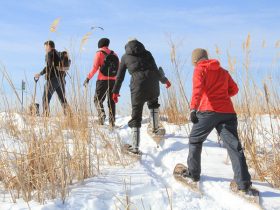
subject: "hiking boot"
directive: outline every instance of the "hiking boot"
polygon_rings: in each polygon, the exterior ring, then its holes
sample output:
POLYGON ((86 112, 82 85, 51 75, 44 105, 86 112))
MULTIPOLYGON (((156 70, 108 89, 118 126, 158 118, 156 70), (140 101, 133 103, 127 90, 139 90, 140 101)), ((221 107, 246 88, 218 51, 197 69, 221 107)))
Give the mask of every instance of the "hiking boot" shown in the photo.
POLYGON ((142 152, 137 148, 133 148, 132 145, 128 144, 124 144, 122 147, 122 152, 126 153, 127 154, 138 155, 142 155, 142 152))
POLYGON ((126 153, 130 153, 136 155, 140 155, 143 153, 139 150, 140 136, 140 128, 134 127, 132 129, 132 141, 131 139, 132 144, 125 144, 123 147, 123 151, 126 153))
POLYGON ((141 151, 137 148, 133 148, 130 144, 130 147, 127 148, 127 151, 136 155, 141 155, 141 151))
POLYGON ((183 177, 184 178, 188 178, 192 180, 193 182, 197 182, 201 179, 198 177, 193 177, 186 166, 183 167, 182 165, 181 169, 178 170, 181 171, 176 173, 175 171, 176 174, 183 177))
POLYGON ((110 121, 109 124, 112 129, 113 127, 114 129, 115 125, 114 121, 110 121))
POLYGON ((164 136, 166 132, 167 131, 163 128, 159 128, 155 130, 153 130, 153 133, 158 136, 164 136))
POLYGON ((159 110, 158 108, 156 109, 150 109, 150 116, 152 128, 152 131, 153 133, 159 129, 159 110))
POLYGON ((159 136, 164 136, 166 132, 165 129, 159 126, 159 110, 158 108, 156 109, 150 109, 150 116, 151 122, 150 127, 152 128, 149 128, 152 133, 159 136))
POLYGON ((68 104, 64 104, 62 105, 63 107, 63 112, 64 116, 66 116, 72 118, 73 116, 73 114, 71 109, 69 105, 68 104))
POLYGON ((197 182, 201 179, 198 177, 193 177, 188 170, 189 169, 187 169, 183 171, 182 176, 185 178, 189 178, 193 180, 191 181, 197 182))
POLYGON ((233 179, 230 184, 230 188, 233 192, 241 194, 247 196, 257 196, 259 195, 259 191, 252 187, 251 182, 246 186, 244 187, 246 188, 240 189, 237 184, 233 179))
POLYGON ((102 116, 98 119, 98 124, 100 125, 104 125, 105 120, 106 116, 104 115, 102 116))
POLYGON ((252 196, 259 196, 259 191, 251 186, 245 190, 241 190, 241 192, 245 194, 245 196, 251 197, 252 196))
POLYGON ((138 127, 133 127, 132 130, 132 148, 136 150, 135 151, 139 149, 140 139, 140 128, 138 127))

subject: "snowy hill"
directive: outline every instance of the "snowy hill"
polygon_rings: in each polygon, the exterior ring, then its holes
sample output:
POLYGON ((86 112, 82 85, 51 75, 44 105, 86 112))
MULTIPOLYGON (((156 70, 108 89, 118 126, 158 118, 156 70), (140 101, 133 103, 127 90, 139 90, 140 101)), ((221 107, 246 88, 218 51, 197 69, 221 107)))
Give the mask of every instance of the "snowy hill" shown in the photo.
MULTIPOLYGON (((193 192, 176 182, 172 175, 173 169, 177 162, 186 164, 188 151, 188 133, 185 126, 181 127, 164 123, 167 132, 165 141, 159 148, 147 133, 147 123, 144 123, 141 129, 141 139, 140 148, 144 153, 140 161, 135 160, 133 164, 125 167, 107 167, 96 177, 85 180, 83 183, 76 183, 71 186, 70 192, 64 205, 60 200, 48 201, 45 205, 40 205, 33 201, 29 203, 30 209, 54 210, 67 209, 71 210, 90 209, 102 210, 125 209, 141 209, 145 210, 152 209, 159 210, 171 209, 175 210, 196 209, 258 209, 255 206, 232 194, 229 189, 229 184, 233 176, 231 165, 227 158, 227 151, 217 143, 217 136, 215 132, 212 132, 204 144, 202 155, 202 171, 201 184, 203 195, 201 196, 193 192)), ((280 190, 273 189, 267 184, 253 180, 253 185, 260 190, 262 206, 266 209, 280 209, 280 190)), ((12 203, 8 193, 1 189, 0 210, 10 210, 29 209, 28 205, 22 200, 18 200, 16 204, 12 203)), ((130 117, 123 117, 117 119, 118 128, 113 131, 118 133, 123 142, 129 142, 130 130, 126 124, 130 117)))

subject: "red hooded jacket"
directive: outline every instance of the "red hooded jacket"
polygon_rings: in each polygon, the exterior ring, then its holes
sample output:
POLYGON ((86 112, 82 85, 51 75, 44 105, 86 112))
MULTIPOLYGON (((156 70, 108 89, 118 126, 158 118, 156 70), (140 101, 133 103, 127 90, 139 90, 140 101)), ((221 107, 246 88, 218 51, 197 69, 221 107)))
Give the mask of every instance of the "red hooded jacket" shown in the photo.
MULTIPOLYGON (((111 50, 107 47, 101 47, 98 52, 96 52, 94 60, 93 67, 91 71, 86 78, 91 79, 94 75, 104 63, 105 55, 101 52, 100 52, 101 50, 107 52, 105 53, 110 54, 111 50)), ((97 80, 116 80, 116 77, 109 77, 105 76, 99 71, 98 77, 97 80)), ((117 56, 115 53, 113 54, 117 56)))
POLYGON ((191 109, 201 111, 212 111, 222 113, 235 113, 235 111, 230 97, 235 96, 238 92, 238 87, 228 72, 221 67, 219 61, 213 59, 211 60, 205 60, 198 62, 198 63, 194 70, 193 79, 193 84, 191 104, 191 109))

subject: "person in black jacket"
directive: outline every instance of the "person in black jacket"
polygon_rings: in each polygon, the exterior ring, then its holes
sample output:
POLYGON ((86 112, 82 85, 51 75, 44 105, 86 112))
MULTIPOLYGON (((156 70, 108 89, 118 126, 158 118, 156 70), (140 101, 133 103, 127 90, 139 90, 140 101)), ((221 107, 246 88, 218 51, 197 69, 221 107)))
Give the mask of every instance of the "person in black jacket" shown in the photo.
POLYGON ((118 102, 119 92, 126 73, 127 68, 131 76, 130 85, 131 96, 132 112, 132 117, 128 124, 132 129, 132 144, 129 150, 134 153, 139 153, 140 134, 140 130, 142 118, 143 106, 146 101, 152 114, 153 122, 153 131, 154 133, 158 132, 159 128, 158 123, 159 119, 158 112, 158 108, 161 106, 158 102, 158 98, 160 94, 159 81, 165 84, 168 89, 171 85, 170 82, 158 68, 152 55, 149 51, 147 51, 142 43, 136 40, 131 40, 126 44, 125 49, 125 53, 122 57, 120 67, 117 74, 117 78, 114 87, 112 91, 113 95, 113 99, 116 103, 118 102))
POLYGON ((42 71, 38 74, 35 74, 35 79, 38 80, 40 76, 45 75, 46 82, 44 87, 44 91, 42 100, 43 104, 43 113, 45 116, 49 116, 49 104, 51 99, 54 92, 56 92, 62 105, 64 112, 64 114, 66 114, 68 106, 67 99, 66 101, 65 94, 65 72, 61 71, 60 70, 60 58, 58 53, 55 48, 55 44, 53 41, 49 40, 44 43, 45 48, 46 52, 46 58, 45 56, 46 65, 42 71))

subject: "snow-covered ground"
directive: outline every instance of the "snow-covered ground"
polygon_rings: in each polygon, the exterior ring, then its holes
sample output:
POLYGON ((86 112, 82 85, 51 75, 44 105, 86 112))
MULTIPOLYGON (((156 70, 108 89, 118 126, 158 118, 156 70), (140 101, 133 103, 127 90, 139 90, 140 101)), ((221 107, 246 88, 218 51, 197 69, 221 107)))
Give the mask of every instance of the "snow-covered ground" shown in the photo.
MULTIPOLYGON (((217 143, 217 136, 215 132, 212 132, 204 144, 202 155, 202 174, 201 187, 204 194, 201 196, 193 192, 176 182, 172 175, 173 169, 177 162, 186 164, 188 149, 188 133, 186 128, 163 123, 167 131, 165 142, 158 148, 154 141, 147 135, 147 123, 144 123, 141 129, 141 143, 140 148, 144 153, 140 161, 136 161, 133 165, 128 166, 124 168, 118 167, 109 167, 103 170, 101 175, 88 179, 82 183, 77 183, 71 186, 70 193, 64 204, 59 200, 49 201, 45 204, 41 205, 33 201, 28 203, 31 209, 54 210, 66 209, 73 210, 90 210, 130 209, 149 210, 147 209, 162 210, 172 209, 174 210, 197 209, 258 209, 253 205, 248 203, 230 192, 229 188, 229 184, 233 176, 231 165, 227 160, 227 151, 217 143), (131 204, 127 209, 127 203, 131 204)), ((280 190, 273 189, 267 184, 253 180, 253 185, 260 190, 262 206, 266 209, 280 209, 280 190)), ((10 210, 29 209, 28 205, 22 200, 18 200, 16 204, 12 203, 8 193, 0 188, 0 210, 10 210)), ((117 124, 121 127, 116 130, 124 142, 129 142, 130 130, 126 124, 129 117, 117 118, 117 124)))

